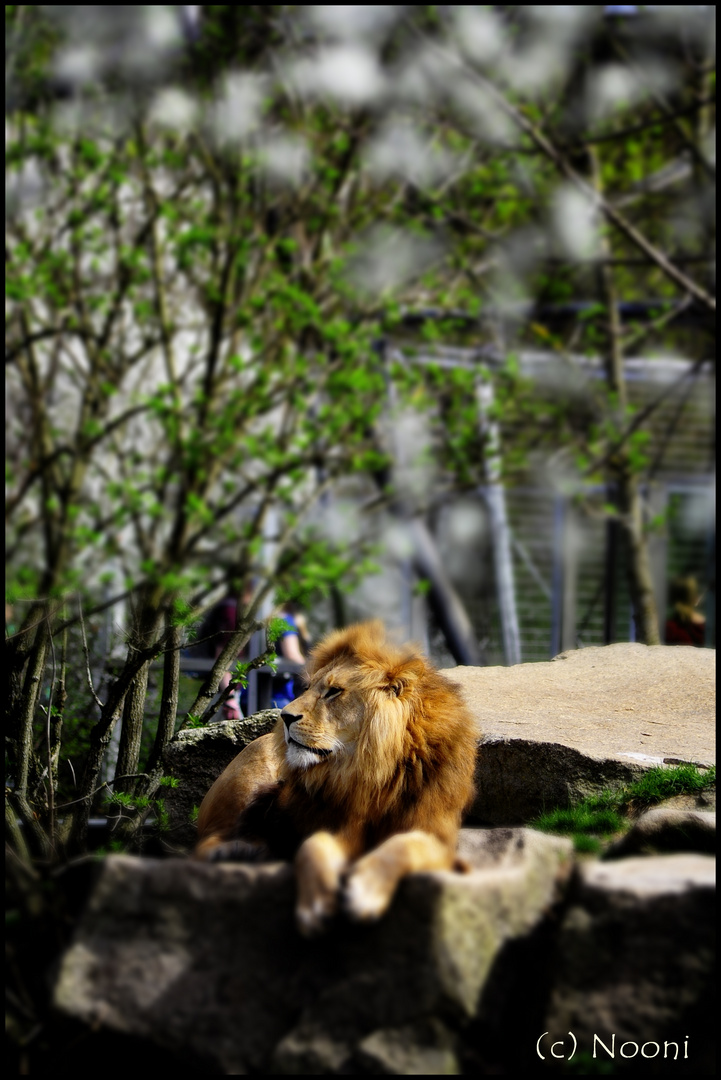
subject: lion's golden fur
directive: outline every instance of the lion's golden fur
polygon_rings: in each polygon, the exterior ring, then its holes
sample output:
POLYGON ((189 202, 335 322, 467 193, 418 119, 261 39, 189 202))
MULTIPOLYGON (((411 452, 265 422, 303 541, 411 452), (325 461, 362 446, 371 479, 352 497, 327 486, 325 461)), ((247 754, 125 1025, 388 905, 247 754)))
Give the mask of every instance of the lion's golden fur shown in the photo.
POLYGON ((381 622, 373 621, 330 633, 313 651, 307 667, 308 689, 285 708, 273 733, 251 745, 232 763, 206 796, 199 817, 199 854, 207 856, 232 841, 264 846, 270 855, 290 856, 310 837, 329 834, 348 866, 398 834, 414 834, 416 853, 419 835, 427 836, 432 865, 415 865, 424 858, 416 854, 397 874, 444 865, 451 867, 463 810, 472 797, 476 748, 479 732, 457 688, 429 664, 416 648, 389 643, 381 622))
POLYGON ((352 756, 331 757, 306 770, 293 770, 285 760, 280 771, 299 807, 319 796, 330 805, 327 826, 339 825, 337 813, 342 811, 345 831, 374 828, 376 839, 413 828, 425 828, 449 843, 455 843, 462 811, 470 798, 478 730, 455 687, 429 665, 417 651, 387 643, 381 622, 370 622, 332 633, 314 652, 307 670, 311 687, 318 674, 326 670, 329 681, 362 695, 366 707, 352 756))

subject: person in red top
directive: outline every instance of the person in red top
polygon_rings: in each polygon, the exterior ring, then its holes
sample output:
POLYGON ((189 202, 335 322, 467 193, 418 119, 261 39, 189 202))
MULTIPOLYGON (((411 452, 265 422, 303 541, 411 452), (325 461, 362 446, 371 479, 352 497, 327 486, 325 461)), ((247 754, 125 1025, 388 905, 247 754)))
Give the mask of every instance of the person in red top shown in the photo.
POLYGON ((703 647, 705 643, 705 617, 696 608, 701 598, 695 577, 680 577, 672 580, 669 591, 669 598, 672 610, 666 622, 665 633, 665 642, 669 645, 686 645, 703 647))

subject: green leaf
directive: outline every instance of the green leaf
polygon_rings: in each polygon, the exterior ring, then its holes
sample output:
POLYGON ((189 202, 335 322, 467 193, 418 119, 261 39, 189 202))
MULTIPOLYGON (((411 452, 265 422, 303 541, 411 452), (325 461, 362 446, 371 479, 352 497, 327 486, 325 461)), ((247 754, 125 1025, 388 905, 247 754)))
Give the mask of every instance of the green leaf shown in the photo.
POLYGON ((273 618, 268 625, 266 633, 269 645, 274 643, 279 639, 282 634, 289 632, 294 632, 293 627, 285 620, 281 618, 273 618))

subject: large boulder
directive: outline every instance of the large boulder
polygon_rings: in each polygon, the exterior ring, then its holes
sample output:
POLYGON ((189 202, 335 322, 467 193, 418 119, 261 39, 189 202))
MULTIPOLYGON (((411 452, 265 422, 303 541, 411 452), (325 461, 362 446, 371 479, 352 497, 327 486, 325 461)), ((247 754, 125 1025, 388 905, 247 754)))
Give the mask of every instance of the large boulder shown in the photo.
POLYGON ((293 920, 294 882, 290 865, 207 865, 178 859, 154 860, 123 856, 107 857, 72 945, 62 961, 54 998, 59 1009, 87 1024, 148 1039, 205 1068, 226 1073, 420 1072, 457 1071, 457 1033, 477 1012, 488 974, 507 941, 527 935, 553 904, 570 869, 570 842, 525 830, 464 831, 460 849, 474 867, 470 873, 417 874, 404 881, 388 915, 375 926, 355 926, 342 921, 327 935, 309 942, 298 935, 293 920))
POLYGON ((715 836, 716 816, 715 811, 679 809, 666 804, 647 811, 634 821, 629 831, 609 847, 604 854, 605 859, 611 859, 640 854, 680 852, 693 852, 711 854, 715 853, 715 836))
POLYGON ((166 747, 163 753, 164 773, 177 781, 177 786, 161 789, 169 821, 169 827, 165 835, 170 848, 182 851, 192 848, 196 841, 195 812, 215 780, 230 762, 253 740, 271 731, 281 713, 277 708, 259 712, 248 718, 212 723, 200 728, 186 728, 179 732, 166 747))
POLYGON ((626 785, 650 766, 686 762, 709 766, 715 762, 715 650, 622 643, 562 653, 551 662, 485 668, 457 667, 444 673, 461 687, 483 733, 476 772, 477 796, 469 818, 486 824, 513 824, 527 821, 543 811, 588 797, 604 788, 626 785))
POLYGON ((554 957, 552 991, 543 1030, 550 1034, 541 1047, 548 1059, 551 1042, 561 1039, 560 1059, 568 1061, 573 1045, 568 1035, 571 1031, 577 1044, 576 1059, 619 1068, 666 1067, 670 1073, 690 1067, 693 1075, 713 1075, 715 1012, 715 862, 710 855, 679 853, 581 864, 574 875, 554 957))
MULTIPOLYGON (((550 662, 486 668, 458 667, 443 672, 461 687, 482 731, 476 771, 477 796, 467 818, 470 823, 488 825, 521 825, 544 811, 593 795, 604 788, 626 785, 651 766, 685 761, 707 766, 715 762, 715 651, 625 643, 566 652, 550 662)), ((169 838, 178 851, 190 849, 196 840, 192 814, 217 776, 252 739, 270 731, 280 712, 269 710, 249 718, 183 731, 172 740, 164 754, 165 772, 178 780, 178 787, 162 789, 171 823, 169 838)))

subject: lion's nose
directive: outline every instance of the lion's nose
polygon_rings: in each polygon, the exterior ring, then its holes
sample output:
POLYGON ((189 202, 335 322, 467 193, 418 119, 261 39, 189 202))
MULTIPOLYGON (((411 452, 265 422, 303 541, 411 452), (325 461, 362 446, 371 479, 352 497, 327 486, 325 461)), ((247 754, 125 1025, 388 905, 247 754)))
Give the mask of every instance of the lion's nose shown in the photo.
POLYGON ((281 717, 288 731, 293 723, 302 719, 302 714, 294 714, 284 710, 281 713, 281 717))

